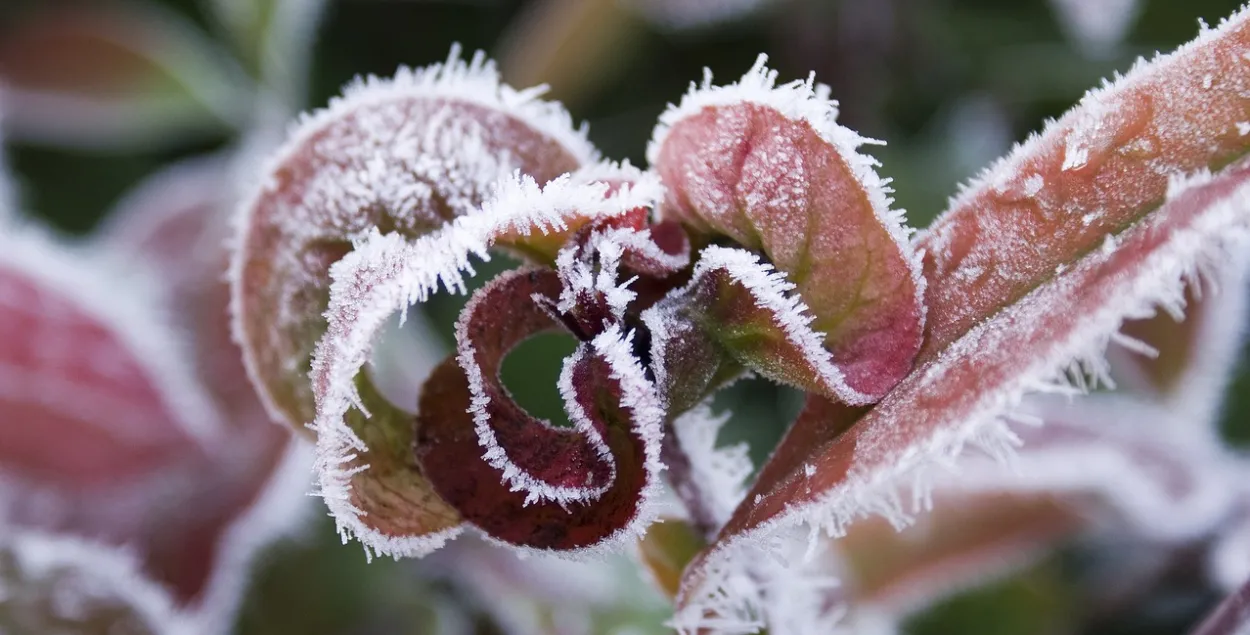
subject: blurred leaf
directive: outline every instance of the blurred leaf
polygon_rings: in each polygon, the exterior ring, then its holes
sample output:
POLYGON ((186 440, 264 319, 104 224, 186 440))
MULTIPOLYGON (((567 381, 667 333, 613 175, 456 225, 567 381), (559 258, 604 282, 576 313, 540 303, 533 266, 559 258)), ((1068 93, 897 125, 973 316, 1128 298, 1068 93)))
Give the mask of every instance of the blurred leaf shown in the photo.
POLYGON ((57 6, 34 12, 6 28, 0 38, 0 80, 5 84, 6 122, 13 139, 27 142, 101 150, 160 147, 192 137, 219 134, 243 123, 250 108, 251 92, 249 84, 227 56, 191 24, 154 4, 93 6, 57 6))
POLYGON ((280 102, 296 111, 304 101, 308 74, 311 65, 312 47, 319 21, 328 0, 205 0, 213 14, 228 32, 241 58, 254 77, 266 87, 275 92, 280 102))

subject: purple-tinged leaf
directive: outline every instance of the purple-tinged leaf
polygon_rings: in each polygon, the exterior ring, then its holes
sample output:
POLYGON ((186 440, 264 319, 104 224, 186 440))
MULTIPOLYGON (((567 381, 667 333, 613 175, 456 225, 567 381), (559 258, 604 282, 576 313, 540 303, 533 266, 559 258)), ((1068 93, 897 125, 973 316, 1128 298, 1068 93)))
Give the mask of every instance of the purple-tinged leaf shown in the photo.
POLYGON ((754 468, 748 454, 750 448, 744 443, 721 447, 717 444, 720 431, 730 417, 730 412, 715 414, 707 400, 673 419, 671 430, 683 458, 667 461, 672 486, 680 498, 687 503, 687 510, 697 526, 707 533, 712 533, 727 522, 735 509, 745 497, 754 468), (679 469, 686 472, 679 477, 676 473, 679 469))
POLYGON ((690 242, 679 225, 667 222, 646 228, 647 210, 637 209, 619 217, 597 221, 584 227, 572 236, 557 256, 556 265, 562 285, 555 308, 579 337, 587 339, 612 324, 622 325, 628 311, 635 313, 657 301, 672 285, 668 280, 690 264, 690 242))
POLYGON ((543 182, 594 160, 594 151, 560 106, 538 101, 539 90, 516 91, 500 83, 494 66, 480 54, 465 63, 454 48, 447 62, 418 70, 401 69, 394 79, 366 78, 351 85, 327 109, 306 117, 272 161, 252 199, 242 207, 237 251, 232 269, 234 329, 244 349, 249 372, 274 417, 299 427, 315 418, 315 400, 306 378, 316 341, 325 331, 330 266, 352 250, 352 241, 365 241, 372 231, 391 232, 410 237, 425 235, 478 208, 498 180, 518 170, 543 182))
POLYGON ((146 473, 203 454, 205 445, 220 432, 221 425, 213 405, 192 374, 189 352, 173 331, 146 310, 151 299, 136 289, 145 286, 139 277, 110 277, 111 268, 102 258, 79 263, 63 247, 27 229, 0 234, 0 382, 3 422, 0 428, 0 462, 7 473, 26 479, 79 487, 143 477, 146 473))
POLYGON ((178 16, 150 4, 98 6, 46 6, 7 26, 0 38, 0 79, 5 85, 6 126, 15 139, 73 147, 102 148, 163 145, 193 135, 214 134, 242 122, 252 99, 246 78, 226 52, 219 50, 209 38, 178 16))
MULTIPOLYGON (((891 210, 887 184, 874 172, 875 161, 856 150, 868 141, 836 123, 836 109, 825 86, 815 86, 812 79, 776 86, 776 73, 765 68, 763 55, 738 83, 714 88, 708 79, 662 116, 647 154, 667 189, 662 215, 679 220, 699 234, 728 236, 747 249, 762 253, 779 274, 768 277, 762 264, 723 265, 740 287, 739 311, 713 311, 689 299, 706 321, 699 325, 747 365, 781 382, 816 376, 820 381, 802 381, 799 386, 858 405, 875 401, 908 372, 921 343, 924 315, 919 258, 910 245, 902 211, 891 210), (768 332, 770 320, 789 333, 803 331, 802 357, 768 365, 759 348, 779 336, 768 332), (805 321, 769 298, 784 298, 791 288, 812 314, 805 321), (759 311, 748 311, 752 294, 759 298, 759 311), (792 287, 780 287, 783 277, 792 287)), ((722 279, 702 284, 723 288, 730 281, 722 279)), ((704 261, 717 254, 704 252, 704 261)))
MULTIPOLYGON (((700 253, 690 284, 668 296, 648 312, 646 319, 651 328, 657 376, 683 383, 691 379, 659 366, 686 362, 692 355, 673 356, 667 351, 676 347, 692 348, 695 342, 671 343, 673 337, 685 337, 685 324, 701 332, 702 349, 731 351, 734 360, 771 379, 859 406, 875 401, 889 384, 851 383, 866 376, 861 365, 846 363, 825 347, 820 334, 811 327, 819 320, 802 301, 784 274, 759 261, 759 257, 743 249, 709 246, 700 253), (873 388, 873 392, 865 393, 855 386, 873 388)), ((664 387, 673 408, 702 397, 703 393, 676 384, 664 387)), ((712 354, 701 360, 708 368, 716 368, 722 355, 712 354)))
POLYGON ((1250 136, 1241 134, 1250 118, 1250 23, 1250 12, 1242 10, 1171 54, 1159 56, 1151 62, 1139 61, 1128 74, 1088 93, 1077 106, 994 165, 952 199, 949 209, 917 243, 924 252, 928 320, 922 360, 932 359, 974 325, 1015 302, 1089 252, 1101 248, 1107 235, 1117 233, 1151 213, 1165 200, 1170 178, 1224 166, 1250 149, 1250 136))
POLYGON ((516 241, 537 233, 563 231, 596 218, 616 216, 653 204, 659 194, 651 186, 625 187, 608 196, 608 184, 579 184, 564 176, 541 187, 531 178, 515 176, 500 183, 494 197, 479 211, 456 219, 441 229, 411 241, 396 233, 383 235, 375 231, 357 244, 357 248, 333 266, 327 333, 318 344, 311 378, 318 405, 313 428, 317 436, 318 458, 316 469, 322 495, 345 536, 355 535, 374 552, 398 556, 423 554, 439 546, 459 530, 460 515, 438 496, 412 460, 412 416, 376 395, 368 377, 360 372, 370 355, 377 333, 391 316, 430 296, 440 284, 451 291, 465 291, 462 271, 469 269, 471 256, 489 258, 489 249, 502 239, 516 241))
MULTIPOLYGON (((94 259, 51 246, 41 269, 48 273, 67 268, 63 274, 81 284, 93 283, 108 294, 103 300, 113 313, 124 310, 128 327, 143 331, 130 337, 176 346, 160 340, 163 328, 189 335, 186 354, 175 367, 158 369, 170 379, 185 375, 224 419, 220 432, 187 450, 173 451, 159 464, 125 465, 137 473, 132 479, 105 474, 96 479, 65 483, 58 479, 12 472, 22 464, 0 455, 0 471, 6 478, 5 504, 7 521, 134 548, 142 557, 144 573, 167 588, 181 610, 196 614, 202 633, 227 632, 235 614, 251 558, 258 549, 303 521, 311 452, 294 443, 285 427, 272 425, 245 377, 238 349, 230 339, 227 314, 228 288, 222 279, 228 255, 224 245, 228 216, 224 198, 229 171, 223 160, 211 159, 187 163, 156 175, 125 200, 102 234, 93 240, 94 259), (157 283, 149 296, 117 290, 143 280, 157 283), (167 322, 156 327, 149 324, 157 314, 167 322)), ((0 406, 0 420, 43 431, 41 452, 55 456, 65 440, 83 437, 45 410, 22 419, 11 403, 0 406)), ((143 412, 143 403, 130 408, 97 409, 91 423, 102 434, 124 433, 143 412)), ((152 425, 177 430, 180 413, 172 408, 152 415, 152 425)), ((127 364, 125 349, 93 351, 95 363, 127 364)), ((37 312, 31 328, 50 330, 71 326, 37 312)), ((134 458, 115 442, 96 448, 100 453, 116 452, 115 462, 134 458)), ((43 460, 40 452, 32 452, 22 460, 43 460)), ((82 399, 75 392, 64 404, 82 399)), ((54 306, 45 300, 39 305, 50 311, 54 306)), ((179 350, 156 351, 169 357, 179 350)), ((44 470, 57 471, 57 465, 43 465, 44 470)), ((147 435, 159 439, 160 428, 147 435)))
MULTIPOLYGON (((569 552, 600 552, 637 538, 653 519, 659 484, 659 449, 663 412, 655 392, 619 330, 612 327, 582 346, 566 361, 560 384, 574 428, 588 439, 579 443, 560 442, 561 447, 578 450, 572 457, 546 454, 537 441, 554 442, 555 433, 530 442, 515 434, 516 446, 506 446, 496 440, 512 421, 500 421, 490 440, 501 444, 486 447, 480 413, 490 405, 474 399, 471 377, 447 361, 437 369, 423 391, 417 427, 419 461, 439 494, 469 521, 493 539, 525 548, 569 552), (564 473, 584 464, 595 479, 599 463, 608 468, 608 482, 568 485, 564 473), (553 474, 527 474, 522 471, 542 464, 521 462, 545 457, 558 462, 553 474), (502 450, 508 451, 503 469, 491 465, 502 450), (473 460, 495 469, 474 469, 473 460), (576 487, 580 496, 571 495, 576 487)), ((545 424, 530 419, 528 429, 545 424)))
MULTIPOLYGON (((1119 235, 1107 235, 1101 248, 1089 253, 1016 302, 983 321, 935 355, 928 356, 907 379, 843 433, 809 451, 802 463, 770 465, 772 477, 759 483, 714 544, 689 569, 680 604, 698 608, 717 592, 718 582, 707 574, 726 558, 740 557, 747 542, 780 528, 803 523, 837 534, 858 517, 876 513, 901 526, 909 520, 909 511, 899 498, 899 487, 910 486, 923 502, 928 467, 955 459, 968 445, 980 446, 991 454, 1009 454, 1016 441, 1004 421, 1028 391, 1044 390, 1074 391, 1065 382, 1107 373, 1101 352, 1127 317, 1146 318, 1157 304, 1178 306, 1183 300, 1183 283, 1191 273, 1245 248, 1250 231, 1250 165, 1240 161, 1216 176, 1175 183, 1168 202, 1119 235)), ((785 455, 793 461, 804 455, 792 453, 785 455)))
POLYGON ((573 428, 556 428, 529 415, 514 403, 498 379, 503 356, 526 338, 559 325, 548 309, 560 289, 560 279, 552 270, 536 269, 505 273, 472 297, 457 327, 459 369, 449 361, 437 369, 422 391, 415 444, 418 461, 438 493, 469 521, 497 540, 529 547, 561 550, 588 548, 642 523, 637 519, 657 486, 660 406, 652 388, 616 327, 606 329, 566 360, 559 384, 573 428))
MULTIPOLYGON (((235 191, 231 184, 236 172, 230 156, 213 156, 185 161, 154 174, 122 199, 93 238, 96 246, 132 267, 160 280, 169 319, 183 332, 190 334, 197 358, 195 368, 203 385, 213 394, 232 430, 250 430, 267 418, 243 367, 241 348, 232 340, 228 310, 230 288, 224 280, 230 257, 225 246, 230 234, 229 218, 235 191)), ((271 438, 264 443, 278 442, 283 436, 266 432, 271 438)))
MULTIPOLYGON (((525 495, 525 504, 553 502, 563 505, 590 502, 602 496, 618 478, 618 470, 640 471, 641 465, 618 465, 608 444, 606 424, 578 406, 569 413, 573 428, 555 427, 531 416, 514 402, 498 376, 504 358, 521 342, 542 332, 560 329, 548 308, 562 288, 559 276, 549 269, 521 269, 503 273, 471 297, 456 327, 457 359, 461 372, 438 371, 422 393, 433 408, 419 408, 417 456, 438 490, 455 488, 458 481, 474 478, 502 481, 510 491, 525 495), (467 429, 476 431, 476 443, 460 448, 442 436, 468 439, 467 429), (467 387, 468 402, 455 398, 467 387)), ((586 375, 567 362, 559 383, 562 390, 575 391, 586 387, 571 384, 575 376, 586 375)), ((492 501, 479 501, 489 511, 492 501)))
POLYGON ((90 543, 74 537, 25 531, 6 531, 0 542, 0 585, 5 591, 0 597, 0 622, 6 633, 17 635, 52 633, 91 635, 102 633, 124 633, 136 635, 189 635, 202 632, 191 618, 177 610, 168 592, 143 574, 132 555, 108 546, 90 543))

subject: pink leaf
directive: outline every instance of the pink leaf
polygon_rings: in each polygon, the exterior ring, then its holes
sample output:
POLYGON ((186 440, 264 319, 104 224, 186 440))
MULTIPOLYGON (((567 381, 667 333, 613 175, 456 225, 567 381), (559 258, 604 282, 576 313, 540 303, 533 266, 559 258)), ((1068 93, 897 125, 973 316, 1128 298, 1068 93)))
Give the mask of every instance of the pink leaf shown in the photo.
POLYGON ((1087 94, 1081 103, 995 164, 954 198, 949 209, 917 243, 925 251, 928 321, 923 359, 931 359, 976 323, 1015 302, 1086 253, 1101 247, 1107 235, 1119 232, 1152 211, 1166 198, 1170 178, 1204 169, 1221 167, 1247 151, 1250 137, 1240 134, 1239 124, 1250 119, 1250 61, 1243 54, 1250 46, 1250 13, 1241 11, 1171 54, 1140 62, 1125 76, 1087 94))
POLYGON ((420 70, 401 69, 394 79, 365 78, 352 84, 326 109, 306 118, 274 157, 253 197, 242 208, 238 248, 233 265, 235 334, 243 346, 249 370, 274 418, 299 427, 315 418, 314 397, 306 379, 315 343, 327 328, 323 315, 328 303, 330 266, 376 229, 412 237, 424 235, 478 208, 498 180, 518 170, 543 182, 593 160, 594 152, 582 132, 574 131, 568 114, 556 105, 537 101, 538 90, 517 91, 500 83, 494 65, 479 54, 469 62, 461 61, 455 48, 446 62, 420 70))
MULTIPOLYGON (((754 324, 737 315, 703 314, 712 320, 702 328, 730 333, 717 339, 733 354, 747 359, 748 365, 780 381, 794 381, 797 376, 817 374, 821 381, 799 383, 802 387, 857 404, 874 402, 908 372, 921 342, 924 313, 922 306, 923 284, 918 259, 908 241, 902 212, 890 210, 889 189, 874 171, 875 161, 856 151, 866 140, 836 123, 836 107, 827 98, 827 87, 814 85, 812 80, 776 86, 776 73, 765 68, 763 56, 737 83, 722 87, 712 87, 709 78, 663 115, 647 154, 668 189, 662 211, 700 233, 725 235, 746 248, 763 253, 811 312, 807 324, 761 297, 760 308, 788 331, 802 331, 815 349, 804 344, 802 357, 769 367, 755 345, 754 324), (738 328, 750 332, 745 342, 732 337, 738 328)), ((784 297, 776 279, 764 293, 784 297)), ((741 268, 731 273, 739 284, 746 284, 741 268)))
MULTIPOLYGON (((65 483, 78 473, 59 464, 66 438, 88 445, 95 437, 69 427, 55 409, 23 412, 19 403, 0 404, 1 434, 33 430, 44 432, 31 450, 16 458, 0 451, 0 472, 6 476, 6 520, 140 549, 144 574, 168 588, 180 610, 195 614, 205 632, 224 632, 235 614, 247 568, 256 550, 301 521, 309 467, 308 450, 289 443, 290 433, 270 423, 245 376, 237 347, 230 341, 226 309, 228 294, 222 276, 226 265, 224 183, 229 172, 221 159, 190 162, 157 175, 130 196, 86 255, 46 243, 36 279, 55 283, 50 290, 66 290, 68 281, 88 286, 70 299, 91 300, 84 308, 104 304, 103 326, 125 326, 114 349, 78 348, 85 361, 114 368, 166 360, 159 368, 146 368, 164 383, 179 380, 186 397, 199 395, 208 415, 226 417, 217 433, 198 443, 169 447, 158 463, 143 461, 120 442, 96 442, 95 450, 134 474, 93 474, 65 483), (125 291, 142 283, 157 283, 149 295, 125 291), (185 342, 172 340, 173 331, 192 336, 185 342), (142 344, 131 350, 121 347, 132 339, 142 344), (38 473, 24 467, 27 462, 37 463, 38 473)), ((159 440, 196 412, 182 398, 164 408, 135 403, 95 409, 89 422, 94 434, 159 440), (149 421, 149 430, 131 431, 136 421, 149 421)), ((73 304, 14 299, 18 306, 39 307, 23 325, 33 350, 59 350, 39 335, 77 327, 66 321, 73 304)), ((22 388, 7 376, 0 383, 6 391, 22 388)), ((81 403, 82 387, 61 403, 81 403)))
POLYGON ((2 374, 4 426, 0 427, 0 460, 5 470, 38 481, 81 486, 137 478, 149 472, 203 454, 204 446, 221 431, 214 406, 191 374, 187 348, 167 325, 157 322, 141 292, 127 291, 142 286, 142 280, 109 276, 110 267, 101 260, 80 263, 48 239, 27 230, 4 234, 0 270, 0 366, 2 374))
MULTIPOLYGON (((925 467, 958 455, 966 445, 979 445, 992 454, 1009 452, 1015 442, 1003 419, 1027 391, 1052 389, 1071 370, 1073 379, 1106 373, 1100 353, 1127 316, 1146 316, 1154 304, 1180 303, 1184 278, 1202 262, 1214 262, 1243 247, 1250 234, 1250 166, 1242 161, 1217 176, 1176 184, 1168 202, 1118 236, 1106 236, 1105 248, 1094 251, 1007 308, 978 324, 935 356, 926 358, 913 374, 847 430, 808 453, 803 465, 771 465, 771 479, 761 481, 721 534, 721 539, 690 568, 681 603, 698 606, 719 584, 707 576, 709 564, 737 554, 750 537, 802 522, 837 533, 858 517, 877 512, 900 526, 910 517, 897 492, 905 484, 925 493, 925 467)), ((793 460, 802 454, 785 454, 793 460)))

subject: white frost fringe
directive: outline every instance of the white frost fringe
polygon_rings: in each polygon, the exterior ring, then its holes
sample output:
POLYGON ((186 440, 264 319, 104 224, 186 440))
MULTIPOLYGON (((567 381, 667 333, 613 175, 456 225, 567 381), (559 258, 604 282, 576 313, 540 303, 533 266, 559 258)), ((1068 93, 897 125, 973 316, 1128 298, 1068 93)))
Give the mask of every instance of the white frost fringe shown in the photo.
POLYGON ((683 452, 690 460, 691 481, 712 514, 718 526, 723 526, 746 495, 750 477, 754 468, 749 456, 749 446, 745 442, 725 447, 718 447, 717 443, 720 432, 733 414, 727 411, 719 414, 713 412, 710 398, 677 417, 672 424, 672 429, 683 452))
MULTIPOLYGON (((484 375, 476 360, 476 353, 467 331, 469 317, 475 312, 478 303, 497 282, 491 282, 466 305, 456 326, 457 360, 467 378, 471 399, 469 411, 473 417, 478 441, 483 451, 483 459, 501 474, 501 481, 510 486, 511 491, 524 491, 527 495, 524 505, 550 501, 566 506, 570 503, 587 502, 597 499, 610 488, 617 475, 617 465, 609 448, 589 417, 576 401, 572 379, 573 368, 586 355, 582 347, 565 360, 557 383, 564 398, 565 409, 577 433, 586 439, 599 457, 610 469, 607 480, 597 486, 579 487, 555 486, 539 480, 510 458, 505 447, 498 442, 491 424, 489 410, 490 398, 486 392, 484 375)), ((550 423, 543 420, 542 424, 550 427, 550 423)))
MULTIPOLYGON (((179 611, 168 591, 145 576, 132 553, 104 545, 89 543, 74 537, 8 528, 6 535, 0 539, 0 550, 12 552, 19 581, 52 584, 53 598, 39 598, 59 613, 55 617, 69 620, 82 619, 93 601, 109 604, 122 604, 134 612, 153 633, 176 635, 198 635, 204 632, 194 616, 179 611)), ((0 571, 0 610, 9 602, 22 603, 24 584, 15 589, 4 589, 5 571, 0 571)), ((17 606, 14 614, 20 615, 25 607, 17 606)))
POLYGON ((540 187, 532 178, 516 175, 500 184, 493 198, 477 213, 455 219, 443 229, 411 241, 394 234, 383 235, 374 230, 330 270, 332 278, 327 332, 317 346, 311 374, 317 401, 317 418, 309 427, 317 432, 318 455, 315 465, 320 495, 325 500, 345 541, 355 535, 365 546, 367 552, 397 557, 422 555, 442 545, 459 531, 455 529, 428 536, 390 536, 377 531, 361 521, 362 511, 350 502, 351 479, 368 466, 347 467, 368 449, 342 419, 351 406, 368 414, 356 390, 354 379, 368 358, 377 333, 390 315, 427 299, 441 285, 451 292, 466 292, 463 271, 471 272, 470 255, 489 260, 489 248, 499 236, 513 232, 526 234, 564 229, 568 218, 604 217, 655 204, 654 192, 638 192, 627 186, 606 197, 607 184, 573 184, 567 175, 540 187))
MULTIPOLYGON (((422 216, 436 194, 457 213, 471 213, 488 188, 521 166, 514 153, 493 151, 485 147, 486 122, 451 119, 448 109, 435 110, 427 119, 418 122, 401 120, 402 106, 415 100, 431 103, 455 101, 480 106, 497 116, 515 119, 562 146, 579 165, 594 163, 598 154, 586 138, 586 127, 576 128, 563 106, 538 99, 547 88, 541 86, 519 91, 501 83, 496 66, 479 51, 467 62, 460 58, 460 47, 454 46, 445 62, 418 69, 400 68, 393 78, 358 77, 323 109, 302 116, 289 130, 286 141, 256 173, 263 176, 250 186, 234 217, 235 235, 231 265, 233 333, 239 343, 248 342, 241 309, 244 305, 242 275, 248 256, 249 230, 264 198, 275 185, 274 176, 313 145, 319 153, 333 156, 319 164, 298 204, 276 203, 287 206, 276 213, 284 231, 303 240, 317 240, 316 228, 329 225, 340 229, 333 239, 353 238, 364 242, 369 235, 360 210, 381 204, 394 212, 399 221, 440 221, 422 216), (326 133, 355 116, 350 134, 341 130, 334 136, 326 133)), ((264 386, 257 363, 244 344, 244 363, 255 385, 264 386)), ((260 390, 261 399, 275 421, 287 420, 266 390, 260 390)), ((298 323, 301 317, 284 313, 271 317, 281 327, 298 323)), ((281 252, 276 257, 292 257, 281 252)))
POLYGON ((472 364, 476 374, 466 368, 473 396, 472 412, 475 420, 475 428, 489 464, 501 472, 501 479, 512 486, 512 491, 527 492, 526 505, 536 502, 551 501, 566 506, 570 503, 590 503, 609 490, 617 475, 616 460, 589 416, 578 403, 576 389, 572 383, 571 370, 588 355, 597 356, 607 362, 611 370, 610 376, 619 383, 621 390, 621 405, 632 413, 631 430, 643 440, 645 481, 636 515, 624 526, 596 545, 579 549, 558 551, 520 547, 485 536, 489 541, 518 550, 522 554, 547 554, 568 560, 580 561, 589 558, 604 558, 642 535, 655 520, 660 510, 661 488, 660 472, 664 469, 660 456, 664 410, 654 386, 646 377, 641 364, 632 353, 633 332, 623 333, 615 324, 581 346, 565 361, 559 381, 559 388, 574 428, 595 446, 601 459, 611 465, 611 475, 602 487, 582 489, 555 487, 536 480, 509 459, 504 448, 497 441, 483 414, 489 398, 482 392, 480 368, 472 364))
POLYGON ((714 86, 710 69, 705 69, 702 85, 693 84, 677 106, 672 105, 661 115, 647 149, 647 160, 654 166, 659 156, 660 150, 671 129, 683 119, 697 114, 707 107, 730 106, 745 103, 753 103, 774 109, 786 118, 807 123, 820 137, 834 148, 866 193, 873 211, 907 260, 911 277, 916 289, 917 305, 924 309, 925 280, 920 255, 911 245, 911 235, 915 231, 906 224, 906 211, 892 209, 890 181, 879 176, 875 169, 881 165, 875 158, 859 152, 859 147, 867 144, 884 145, 883 141, 867 138, 837 123, 838 103, 830 98, 830 87, 815 82, 814 72, 805 80, 796 80, 777 86, 778 72, 767 68, 767 55, 761 53, 753 65, 737 82, 723 86, 714 86))
MULTIPOLYGON (((671 296, 680 298, 687 290, 696 288, 706 276, 721 270, 732 280, 749 291, 756 301, 756 305, 772 314, 774 324, 781 329, 789 343, 800 351, 815 372, 815 379, 824 385, 824 389, 849 404, 862 405, 873 403, 874 398, 851 387, 824 345, 824 335, 809 327, 814 319, 798 294, 791 294, 795 286, 769 264, 760 262, 759 257, 746 250, 712 245, 702 250, 687 288, 671 296)), ((674 322, 665 318, 668 305, 663 301, 644 311, 643 320, 651 328, 657 360, 662 359, 668 338, 681 335, 669 326, 674 322)))
MULTIPOLYGON (((702 585, 684 590, 683 632, 694 632, 705 611, 715 611, 721 620, 736 618, 751 624, 751 608, 730 595, 723 572, 736 560, 758 558, 760 548, 767 552, 769 538, 789 528, 808 525, 813 543, 822 531, 831 536, 845 535, 845 527, 856 519, 877 513, 899 528, 911 522, 911 512, 906 511, 899 492, 905 487, 912 489, 913 513, 927 509, 933 469, 948 469, 969 445, 979 446, 989 454, 1009 460, 1018 441, 1007 425, 1026 394, 1034 391, 1081 394, 1081 387, 1070 384, 1074 374, 1106 374, 1105 350, 1125 320, 1152 316, 1157 305, 1183 310, 1185 281, 1228 260, 1250 245, 1250 185, 1243 184, 1204 211, 1186 229, 1173 231, 1105 301, 1100 310, 1087 316, 1082 327, 1055 344, 997 393, 984 396, 977 408, 962 421, 933 434, 923 446, 908 448, 893 462, 873 471, 853 471, 843 484, 825 493, 817 502, 793 509, 754 529, 722 542, 706 556, 702 585)), ((978 342, 995 323, 982 323, 952 345, 947 353, 958 357, 961 344, 978 342)), ((1175 181, 1169 192, 1169 200, 1210 180, 1209 174, 1175 181)), ((1112 240, 1111 247, 1089 256, 1077 267, 1094 267, 1113 255, 1119 243, 1112 240)), ((1026 304, 1036 291, 1018 304, 1026 304)))

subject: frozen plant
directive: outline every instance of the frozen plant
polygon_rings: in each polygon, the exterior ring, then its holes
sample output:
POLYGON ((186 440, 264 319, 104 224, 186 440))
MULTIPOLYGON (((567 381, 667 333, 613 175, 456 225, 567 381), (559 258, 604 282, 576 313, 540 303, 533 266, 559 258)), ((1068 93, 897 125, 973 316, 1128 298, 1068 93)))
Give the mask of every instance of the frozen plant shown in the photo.
MULTIPOLYGON (((493 66, 480 55, 356 82, 326 108, 303 118, 274 156, 239 214, 231 277, 234 328, 248 371, 269 413, 315 441, 317 489, 345 538, 358 538, 370 555, 424 556, 467 529, 517 550, 583 558, 634 546, 675 600, 674 626, 685 632, 827 633, 839 627, 890 629, 899 614, 997 563, 976 558, 992 545, 1020 554, 1090 520, 1089 503, 1118 517, 1119 530, 1175 543, 1216 537, 1214 553, 1244 553, 1246 463, 1222 444, 1210 425, 1240 332, 1242 270, 1250 223, 1250 11, 1244 9, 1173 53, 1144 62, 1095 91, 961 190, 930 229, 915 235, 861 146, 873 142, 838 124, 828 89, 811 79, 781 84, 762 58, 736 83, 717 86, 709 76, 661 116, 648 148, 649 170, 602 160, 562 107, 501 84, 493 66), (526 262, 475 291, 456 324, 456 350, 424 380, 416 405, 387 400, 369 363, 387 321, 442 290, 465 293, 473 262, 500 249, 526 262), (719 420, 705 405, 716 391, 748 373, 796 387, 807 393, 805 408, 752 481, 741 450, 715 446, 719 420), (579 342, 557 380, 571 427, 539 420, 517 405, 498 377, 505 355, 528 337, 562 331, 579 342), (931 506, 960 505, 984 535, 945 530, 961 518, 938 517, 910 561, 872 572, 844 542, 889 543, 889 534, 865 529, 873 516, 900 530, 931 506), (1081 396, 1120 380, 1123 393, 1081 396), (1038 392, 1073 398, 1072 406, 1034 397, 1038 392), (680 512, 665 506, 666 487, 680 500, 680 512), (1179 322, 1194 305, 1202 317, 1179 322)), ((1222 584, 1248 573, 1213 556, 1222 584)))

